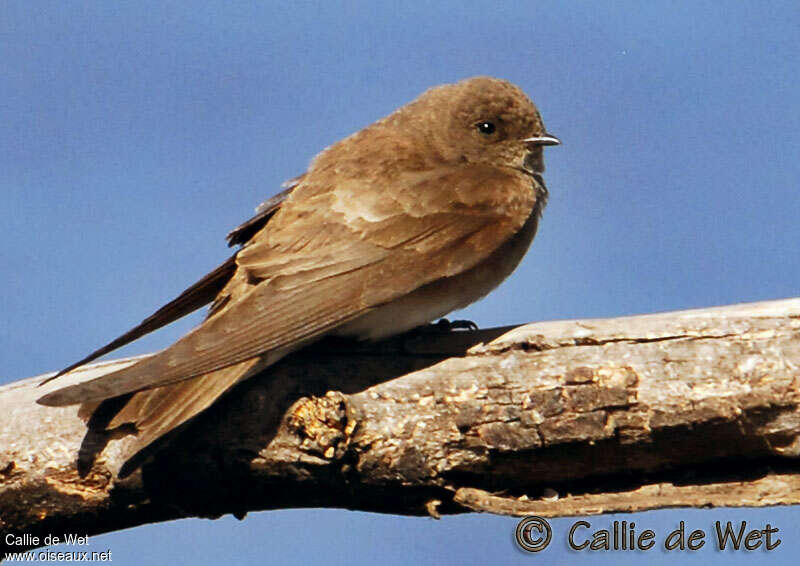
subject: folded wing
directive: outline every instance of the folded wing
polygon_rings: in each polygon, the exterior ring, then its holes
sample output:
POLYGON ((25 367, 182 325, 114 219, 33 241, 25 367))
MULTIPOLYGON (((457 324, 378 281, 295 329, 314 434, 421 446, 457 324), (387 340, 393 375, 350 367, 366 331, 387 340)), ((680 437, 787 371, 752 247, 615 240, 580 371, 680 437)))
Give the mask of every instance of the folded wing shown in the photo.
POLYGON ((434 280, 464 272, 487 257, 520 229, 532 211, 534 198, 530 187, 520 187, 519 175, 474 167, 469 175, 462 166, 456 171, 442 171, 422 176, 394 195, 391 206, 382 201, 381 208, 365 206, 362 198, 357 206, 346 206, 349 199, 357 199, 364 188, 353 183, 330 189, 301 185, 294 190, 307 192, 288 200, 267 229, 256 234, 236 257, 237 271, 250 286, 245 293, 167 349, 122 370, 52 392, 39 400, 46 405, 65 405, 103 399, 194 378, 275 351, 280 351, 316 338, 382 304, 406 294, 434 280), (508 199, 503 190, 519 195, 518 199, 508 199), (503 205, 494 206, 498 197, 503 205))

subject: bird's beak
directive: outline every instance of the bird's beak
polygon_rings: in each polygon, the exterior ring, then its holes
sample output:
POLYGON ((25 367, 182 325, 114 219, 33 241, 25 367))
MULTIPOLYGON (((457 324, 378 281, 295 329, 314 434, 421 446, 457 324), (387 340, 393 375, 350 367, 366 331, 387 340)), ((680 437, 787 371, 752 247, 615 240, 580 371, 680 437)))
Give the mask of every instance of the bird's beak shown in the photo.
POLYGON ((546 135, 527 138, 522 140, 526 144, 534 146, 545 146, 560 145, 561 141, 556 137, 550 134, 544 134, 546 135))

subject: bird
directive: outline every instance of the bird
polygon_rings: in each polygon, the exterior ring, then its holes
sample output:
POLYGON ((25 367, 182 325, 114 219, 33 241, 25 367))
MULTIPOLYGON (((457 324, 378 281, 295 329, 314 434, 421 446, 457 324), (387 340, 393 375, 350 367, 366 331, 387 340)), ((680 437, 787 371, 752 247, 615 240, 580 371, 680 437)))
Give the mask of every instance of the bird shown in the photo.
POLYGON ((79 415, 101 429, 112 430, 125 424, 136 427, 134 454, 143 454, 161 438, 192 420, 237 384, 261 372, 284 357, 328 335, 374 341, 399 334, 434 321, 487 295, 517 267, 535 236, 548 193, 543 177, 543 147, 561 143, 545 129, 540 113, 522 89, 506 80, 482 76, 433 87, 387 116, 332 145, 313 158, 306 172, 285 184, 284 190, 257 207, 255 216, 228 233, 228 244, 239 249, 226 261, 131 330, 48 379, 54 379, 210 303, 206 319, 172 345, 119 370, 47 393, 36 401, 45 406, 81 405, 79 415), (103 418, 96 418, 103 404, 114 409, 103 418))

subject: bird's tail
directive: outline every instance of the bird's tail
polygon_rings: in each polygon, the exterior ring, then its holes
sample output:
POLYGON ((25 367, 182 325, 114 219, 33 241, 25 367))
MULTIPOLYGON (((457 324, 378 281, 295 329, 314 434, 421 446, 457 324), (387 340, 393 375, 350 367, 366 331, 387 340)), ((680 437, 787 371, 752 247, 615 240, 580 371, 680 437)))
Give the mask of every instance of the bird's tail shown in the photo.
MULTIPOLYGON (((99 435, 106 437, 110 432, 124 427, 135 428, 136 440, 127 459, 118 473, 118 477, 123 478, 133 472, 155 453, 163 447, 163 440, 210 406, 235 385, 259 372, 281 357, 276 352, 250 359, 195 378, 98 402, 89 402, 82 404, 78 414, 87 421, 90 431, 86 439, 99 435)), ((88 470, 105 442, 85 442, 79 457, 79 469, 88 470)))

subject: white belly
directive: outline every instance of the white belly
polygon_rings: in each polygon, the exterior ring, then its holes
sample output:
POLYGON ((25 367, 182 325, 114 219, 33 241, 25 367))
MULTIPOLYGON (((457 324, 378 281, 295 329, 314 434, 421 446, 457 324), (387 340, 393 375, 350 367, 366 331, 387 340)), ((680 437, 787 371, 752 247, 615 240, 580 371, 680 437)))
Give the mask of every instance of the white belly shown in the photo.
POLYGON ((461 274, 432 282, 405 296, 380 306, 339 328, 335 335, 354 337, 364 340, 376 340, 404 332, 438 319, 457 309, 463 308, 485 296, 503 281, 519 264, 535 235, 540 211, 536 206, 533 212, 521 230, 480 264, 461 274))

